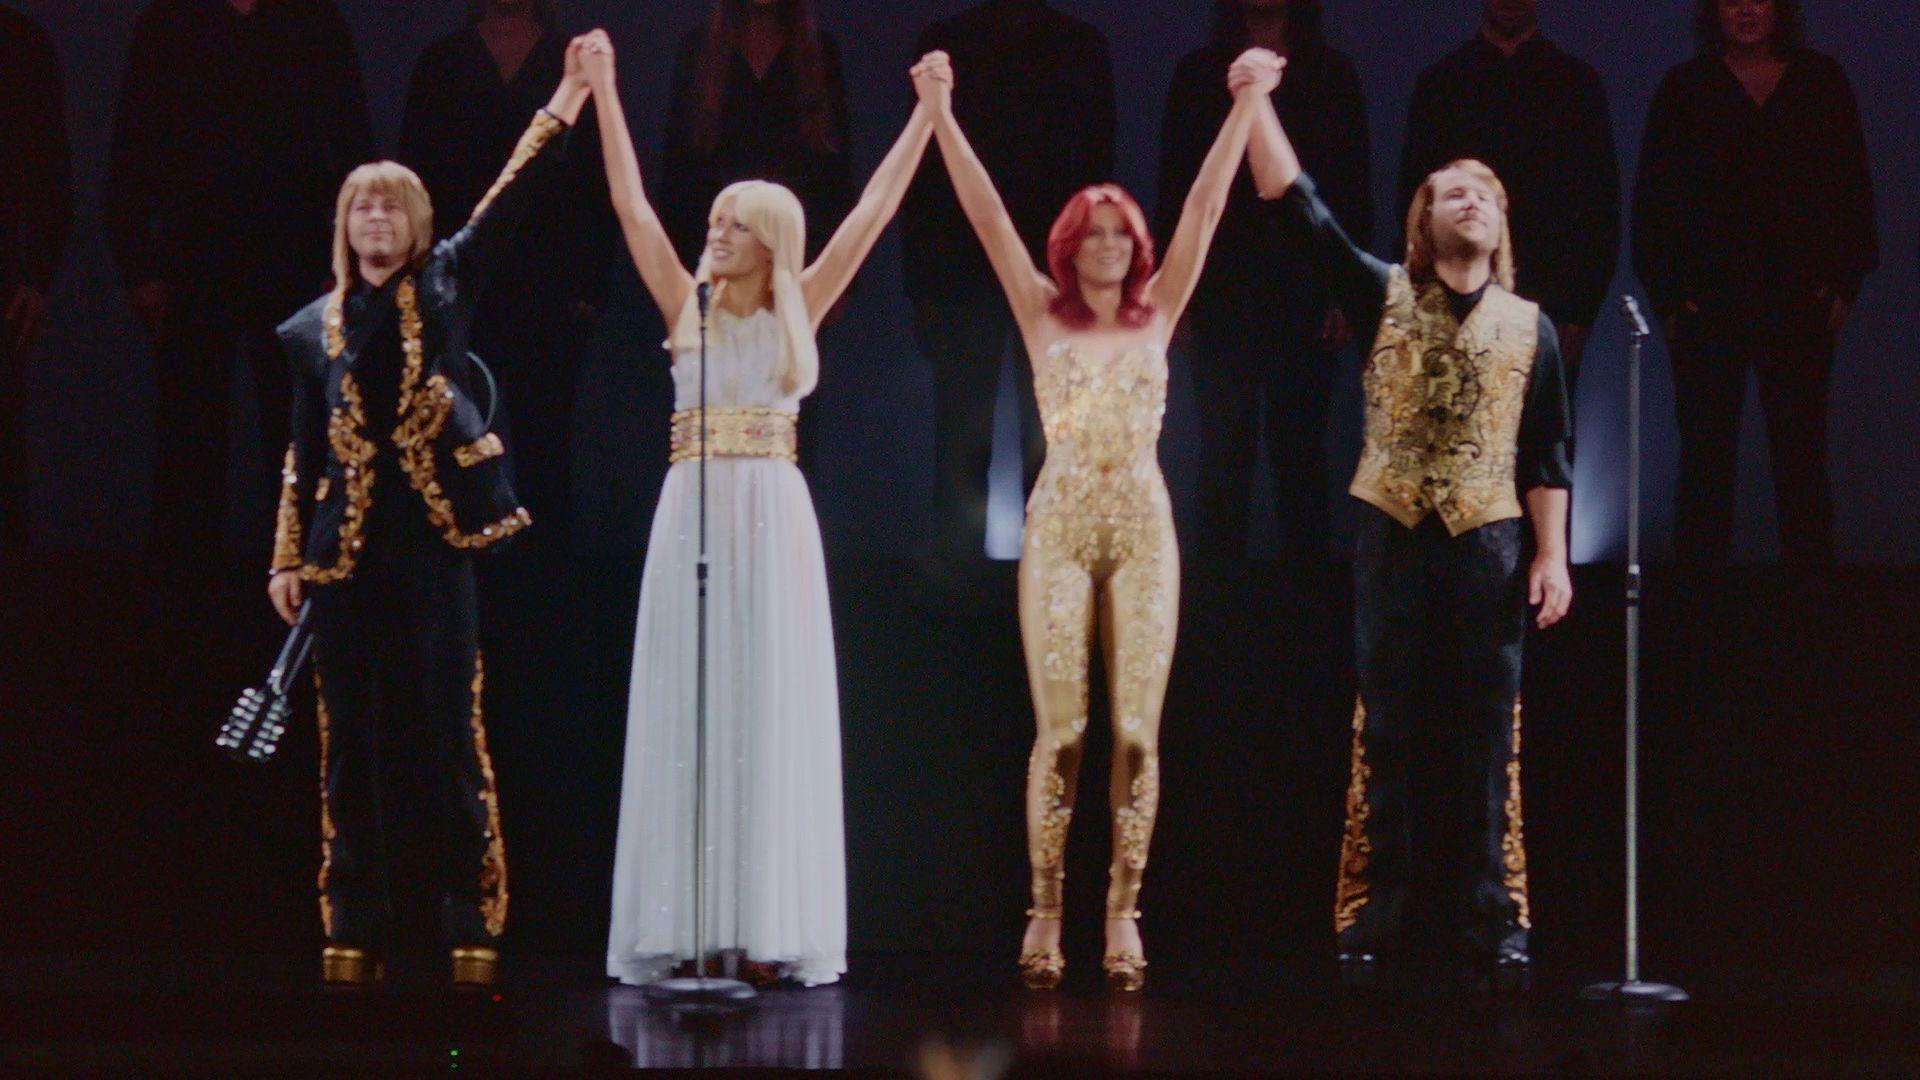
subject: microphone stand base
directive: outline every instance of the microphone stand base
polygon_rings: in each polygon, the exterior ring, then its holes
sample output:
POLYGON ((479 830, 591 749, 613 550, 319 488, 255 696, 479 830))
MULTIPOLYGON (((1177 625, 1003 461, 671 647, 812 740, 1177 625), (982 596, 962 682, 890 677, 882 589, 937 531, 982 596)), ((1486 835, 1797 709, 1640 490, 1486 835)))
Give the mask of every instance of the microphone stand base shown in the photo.
POLYGON ((1690 1000, 1690 995, 1680 987, 1664 983, 1634 980, 1630 981, 1594 983, 1582 989, 1581 996, 1584 1000, 1605 1002, 1609 1001, 1632 1005, 1641 1004, 1662 1004, 1686 1002, 1690 1000))
POLYGON ((712 976, 695 976, 664 979, 640 987, 643 996, 649 1003, 679 1016, 727 1016, 750 1009, 757 994, 753 988, 741 980, 712 976))

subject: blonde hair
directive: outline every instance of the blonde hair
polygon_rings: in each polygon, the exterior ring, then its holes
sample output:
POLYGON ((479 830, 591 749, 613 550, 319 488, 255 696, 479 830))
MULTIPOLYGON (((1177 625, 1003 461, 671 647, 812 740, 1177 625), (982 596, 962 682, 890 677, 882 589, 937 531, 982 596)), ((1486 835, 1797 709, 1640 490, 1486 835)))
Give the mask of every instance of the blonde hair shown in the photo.
MULTIPOLYGON (((819 367, 818 350, 800 281, 804 268, 805 240, 804 210, 797 197, 783 185, 750 179, 729 185, 715 197, 709 221, 729 203, 734 217, 770 252, 773 309, 781 329, 781 357, 775 373, 785 393, 804 396, 816 387, 819 367)), ((677 320, 669 344, 674 351, 691 351, 699 348, 699 316, 696 295, 699 283, 714 284, 710 255, 704 251, 694 276, 695 286, 677 320)), ((727 283, 723 280, 716 284, 713 303, 727 283)), ((717 329, 710 324, 708 332, 711 339, 717 329)))
POLYGON ((1500 217, 1500 241, 1492 255, 1492 276, 1503 288, 1511 292, 1515 286, 1515 267, 1509 223, 1509 199, 1505 187, 1490 167, 1475 159, 1457 159, 1428 174, 1418 188, 1408 212, 1406 227, 1407 244, 1404 263, 1410 279, 1416 283, 1430 282, 1435 278, 1435 243, 1432 232, 1431 212, 1435 197, 1435 180, 1441 173, 1459 170, 1485 183, 1493 190, 1500 217))
POLYGON ((353 170, 343 182, 337 199, 332 257, 336 296, 343 298, 358 277, 357 258, 351 248, 348 235, 348 222, 353 202, 368 193, 398 198, 407 213, 410 232, 409 267, 417 271, 425 262, 433 243, 433 217, 430 197, 418 175, 404 165, 389 160, 362 164, 353 170))

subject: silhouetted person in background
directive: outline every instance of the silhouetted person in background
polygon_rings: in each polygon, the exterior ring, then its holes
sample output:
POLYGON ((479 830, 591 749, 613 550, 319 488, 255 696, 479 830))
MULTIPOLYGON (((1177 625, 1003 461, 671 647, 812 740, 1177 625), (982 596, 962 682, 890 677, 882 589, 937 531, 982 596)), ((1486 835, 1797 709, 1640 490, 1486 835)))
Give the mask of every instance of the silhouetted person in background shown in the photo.
POLYGON ((347 171, 372 155, 365 98, 347 25, 331 0, 156 0, 136 23, 114 136, 105 197, 108 234, 138 315, 155 350, 158 395, 154 546, 160 551, 218 551, 224 515, 231 363, 238 348, 255 382, 263 446, 275 456, 287 441, 290 394, 273 328, 326 284, 333 197, 347 171))
MULTIPOLYGON (((669 236, 685 263, 696 264, 705 246, 709 212, 718 191, 737 180, 760 179, 784 185, 800 199, 806 217, 807 259, 812 259, 845 218, 854 202, 847 103, 840 52, 833 38, 819 32, 813 0, 716 0, 709 18, 682 38, 673 71, 658 203, 669 236)), ((818 437, 809 420, 814 410, 803 405, 798 432, 800 465, 812 472, 818 437)))
POLYGON ((73 217, 69 150, 64 120, 64 98, 57 57, 43 30, 11 9, 0 7, 0 146, 7 147, 7 165, 0 169, 0 550, 26 546, 28 539, 28 502, 23 422, 25 361, 43 326, 49 289, 73 217))
MULTIPOLYGON (((1002 194, 1010 217, 1037 265, 1044 265, 1047 233, 1060 208, 1080 189, 1112 178, 1116 121, 1113 76, 1107 43, 1098 30, 1037 0, 991 0, 930 26, 919 38, 915 55, 943 49, 961 75, 953 90, 953 111, 1002 194)), ((979 241, 962 213, 938 150, 929 150, 902 209, 906 293, 913 302, 917 341, 934 366, 935 537, 944 554, 963 561, 983 561, 988 483, 1001 364, 1014 319, 979 241)), ((1030 490, 1041 466, 1044 444, 1025 349, 1012 349, 1013 380, 1020 411, 1024 486, 1030 490)), ((1204 134, 1209 142, 1225 115, 1223 110, 1204 134)))
MULTIPOLYGON (((472 349, 497 373, 503 400, 496 425, 515 447, 515 486, 541 527, 530 535, 544 547, 564 546, 568 535, 572 411, 579 361, 605 300, 608 267, 618 234, 606 190, 599 140, 589 116, 568 147, 566 162, 551 182, 553 194, 532 207, 497 275, 488 281, 473 327, 472 349)), ((401 135, 401 159, 418 173, 433 199, 439 240, 458 230, 493 182, 532 114, 562 76, 567 40, 555 31, 550 0, 471 0, 467 28, 434 42, 421 54, 410 85, 401 135)))
MULTIPOLYGON (((1245 166, 1235 182, 1213 250, 1192 304, 1195 388, 1202 440, 1196 567, 1227 571, 1246 559, 1251 486, 1265 415, 1265 438, 1273 479, 1282 560, 1318 564, 1328 560, 1328 512, 1325 435, 1332 371, 1330 355, 1350 341, 1352 318, 1335 303, 1316 268, 1307 238, 1283 226, 1258 197, 1245 166)), ((1158 235, 1166 243, 1212 137, 1232 105, 1225 74, 1236 55, 1250 47, 1267 47, 1287 58, 1286 73, 1273 101, 1309 170, 1323 181, 1336 213, 1363 247, 1373 231, 1366 105, 1354 63, 1323 40, 1318 0, 1216 0, 1212 41, 1183 59, 1173 78, 1164 113, 1158 235)))
POLYGON ((1730 557, 1739 427, 1749 369, 1757 375, 1770 452, 1784 557, 1792 565, 1815 566, 1831 562, 1833 515, 1828 466, 1829 383, 1837 336, 1865 278, 1878 264, 1871 179, 1860 118, 1848 79, 1836 60, 1806 47, 1801 6, 1792 0, 1699 0, 1696 16, 1697 55, 1669 71, 1650 106, 1634 199, 1634 264, 1669 339, 1681 444, 1675 544, 1681 561, 1698 566, 1724 564, 1730 557))
POLYGON ((1538 302, 1556 325, 1570 396, 1574 391, 1587 337, 1603 302, 1617 265, 1621 236, 1621 191, 1609 110, 1602 82, 1594 68, 1549 42, 1538 29, 1536 0, 1484 0, 1480 32, 1467 43, 1420 74, 1410 108, 1396 207, 1403 216, 1425 176, 1450 161, 1467 157, 1485 162, 1503 179, 1511 200, 1512 241, 1520 273, 1518 292, 1538 302))

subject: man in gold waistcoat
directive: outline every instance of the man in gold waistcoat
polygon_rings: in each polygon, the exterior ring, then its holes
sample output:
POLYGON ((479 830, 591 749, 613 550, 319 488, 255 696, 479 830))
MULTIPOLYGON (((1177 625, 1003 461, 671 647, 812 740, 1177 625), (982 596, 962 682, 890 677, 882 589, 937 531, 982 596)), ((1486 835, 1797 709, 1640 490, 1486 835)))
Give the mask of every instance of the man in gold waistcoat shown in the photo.
POLYGON ((1249 152, 1258 187, 1290 228, 1308 238, 1337 303, 1377 326, 1364 371, 1365 447, 1349 492, 1363 502, 1355 558, 1358 701, 1335 916, 1340 960, 1357 974, 1397 947, 1411 868, 1408 804, 1409 745, 1419 725, 1433 724, 1457 767, 1461 943, 1504 981, 1526 973, 1531 922, 1522 831, 1519 749, 1522 646, 1531 604, 1539 629, 1558 622, 1572 601, 1566 546, 1571 418, 1554 326, 1535 303, 1516 297, 1505 188, 1491 170, 1475 160, 1454 161, 1425 178, 1409 212, 1405 263, 1389 266, 1353 245, 1304 175, 1275 114, 1268 108, 1257 121, 1249 152))

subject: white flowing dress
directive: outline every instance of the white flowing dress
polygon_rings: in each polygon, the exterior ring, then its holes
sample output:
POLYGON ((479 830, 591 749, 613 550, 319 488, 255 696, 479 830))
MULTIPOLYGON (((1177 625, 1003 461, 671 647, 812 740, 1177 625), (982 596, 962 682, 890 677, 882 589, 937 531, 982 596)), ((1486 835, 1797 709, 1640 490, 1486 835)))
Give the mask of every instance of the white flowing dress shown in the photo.
MULTIPOLYGON (((832 982, 846 971, 846 913, 839 706, 828 589, 818 522, 804 478, 795 464, 774 458, 712 457, 707 460, 709 583, 707 792, 710 888, 708 949, 741 949, 752 960, 782 964, 784 975, 808 986, 832 982)), ((651 981, 694 954, 695 648, 699 462, 671 465, 656 510, 641 584, 613 886, 608 973, 631 985, 651 981)), ((709 407, 770 407, 797 412, 798 397, 782 393, 774 374, 780 351, 779 324, 770 310, 742 318, 715 309, 710 340, 709 407)), ((697 353, 681 353, 673 364, 677 409, 698 407, 700 373, 697 353)))

